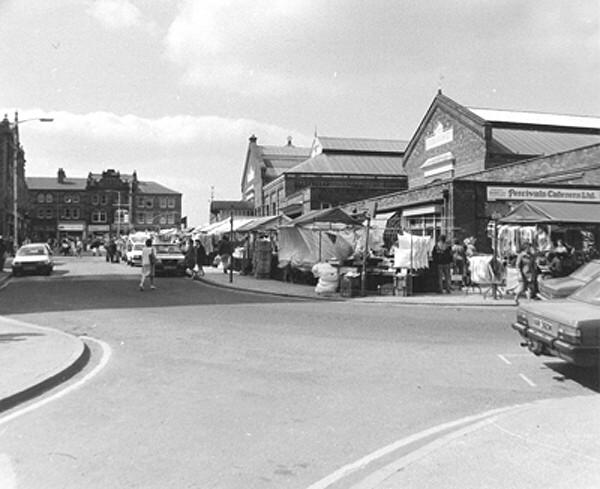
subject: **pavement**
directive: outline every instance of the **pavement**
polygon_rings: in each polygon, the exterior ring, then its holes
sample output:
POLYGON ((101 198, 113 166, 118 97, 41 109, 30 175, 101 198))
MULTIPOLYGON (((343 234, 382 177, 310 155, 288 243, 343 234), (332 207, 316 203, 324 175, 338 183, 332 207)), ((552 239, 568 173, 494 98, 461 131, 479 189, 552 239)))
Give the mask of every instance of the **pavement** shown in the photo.
MULTIPOLYGON (((331 477, 315 483, 310 489, 346 488, 355 489, 443 488, 521 488, 525 489, 575 487, 582 489, 600 488, 600 394, 590 391, 590 395, 573 398, 551 399, 493 411, 454 422, 408 438, 401 445, 389 447, 385 458, 387 465, 374 467, 375 456, 350 464, 339 478, 331 477), (370 475, 360 480, 360 474, 364 472, 370 475), (352 485, 342 485, 352 479, 352 485)), ((81 339, 52 329, 31 325, 0 316, 0 413, 7 411, 59 384, 85 366, 90 353, 81 339)), ((325 297, 316 295, 312 286, 274 281, 235 274, 231 283, 229 276, 217 269, 207 268, 203 281, 212 285, 257 293, 317 300, 350 301, 357 303, 414 304, 430 305, 504 307, 515 306, 511 298, 484 298, 482 294, 458 292, 447 295, 428 294, 408 297, 387 295, 347 298, 335 294, 325 297)), ((8 266, 0 273, 0 301, 3 287, 10 280, 8 266)))

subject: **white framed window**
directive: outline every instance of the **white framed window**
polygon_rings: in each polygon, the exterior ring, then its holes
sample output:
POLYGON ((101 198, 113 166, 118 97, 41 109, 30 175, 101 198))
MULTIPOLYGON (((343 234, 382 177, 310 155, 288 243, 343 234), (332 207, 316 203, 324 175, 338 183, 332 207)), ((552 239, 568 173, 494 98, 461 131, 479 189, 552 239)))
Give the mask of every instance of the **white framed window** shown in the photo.
POLYGON ((94 211, 93 213, 92 211, 91 221, 94 223, 106 223, 107 221, 107 217, 105 212, 99 211, 94 211))
POLYGON ((46 211, 46 218, 49 219, 53 218, 53 210, 51 208, 47 208, 46 211))
POLYGON ((72 202, 72 198, 71 194, 64 194, 63 199, 64 203, 68 203, 67 204, 72 202))
POLYGON ((159 197, 159 206, 161 209, 165 209, 167 206, 167 198, 165 197, 159 197))
POLYGON ((108 202, 108 198, 107 194, 102 194, 101 197, 101 205, 107 205, 108 202))
POLYGON ((99 203, 99 195, 97 194, 93 194, 92 197, 92 204, 94 205, 98 205, 99 203))
POLYGON ((175 199, 174 197, 170 197, 167 199, 168 203, 168 208, 175 208, 175 199))
POLYGON ((46 215, 46 210, 43 208, 38 208, 37 211, 37 217, 40 219, 44 219, 46 215))
POLYGON ((51 193, 47 193, 45 197, 46 203, 53 203, 54 199, 52 194, 51 193))
POLYGON ((136 216, 137 223, 142 224, 146 223, 145 222, 145 213, 141 212, 138 212, 136 216))
POLYGON ((37 193, 37 202, 40 203, 44 203, 45 201, 45 195, 43 193, 39 193, 38 195, 37 193))
POLYGON ((136 207, 144 207, 144 197, 140 196, 137 196, 136 199, 136 207))
POLYGON ((73 208, 72 211, 72 218, 75 219, 79 219, 80 217, 80 209, 78 208, 73 208))
POLYGON ((167 224, 175 224, 175 215, 173 214, 168 214, 167 217, 167 224))
POLYGON ((80 195, 77 193, 73 195, 72 200, 73 203, 79 203, 80 201, 80 195))

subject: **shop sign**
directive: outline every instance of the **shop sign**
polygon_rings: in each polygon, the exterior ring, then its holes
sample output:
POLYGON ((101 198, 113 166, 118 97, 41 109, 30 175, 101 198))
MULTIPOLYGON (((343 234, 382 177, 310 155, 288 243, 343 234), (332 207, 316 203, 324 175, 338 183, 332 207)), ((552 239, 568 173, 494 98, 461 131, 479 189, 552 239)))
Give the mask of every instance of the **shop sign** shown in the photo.
POLYGON ((551 201, 582 202, 600 202, 600 190, 581 189, 571 188, 544 188, 512 187, 503 187, 487 186, 487 201, 506 200, 528 200, 551 201))
POLYGON ((58 225, 58 229, 59 231, 72 232, 83 232, 85 227, 84 224, 80 223, 59 223, 58 225))
POLYGON ((107 232, 111 229, 110 228, 108 224, 104 225, 88 225, 88 231, 91 232, 107 232))

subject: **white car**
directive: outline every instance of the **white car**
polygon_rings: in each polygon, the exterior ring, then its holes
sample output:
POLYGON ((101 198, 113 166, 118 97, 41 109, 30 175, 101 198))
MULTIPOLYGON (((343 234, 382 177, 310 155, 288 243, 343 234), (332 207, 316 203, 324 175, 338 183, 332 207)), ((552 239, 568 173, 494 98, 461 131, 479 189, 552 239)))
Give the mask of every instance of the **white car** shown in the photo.
POLYGON ((12 270, 13 276, 18 276, 27 273, 40 273, 46 275, 50 275, 54 265, 52 253, 49 247, 46 243, 34 243, 21 246, 12 261, 12 270))
POLYGON ((128 241, 126 248, 126 261, 128 265, 133 266, 141 266, 142 251, 145 246, 143 242, 128 241))

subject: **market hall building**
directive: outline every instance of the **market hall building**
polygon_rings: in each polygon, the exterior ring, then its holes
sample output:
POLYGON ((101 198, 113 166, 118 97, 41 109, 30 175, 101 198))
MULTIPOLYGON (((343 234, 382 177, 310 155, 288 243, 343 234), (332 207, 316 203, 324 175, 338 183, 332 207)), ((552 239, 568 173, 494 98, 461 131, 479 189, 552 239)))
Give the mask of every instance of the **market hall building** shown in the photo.
MULTIPOLYGON (((404 157, 404 167, 408 180, 408 190, 352 203, 343 207, 350 212, 359 212, 377 203, 377 214, 389 213, 388 229, 416 234, 436 237, 442 234, 462 240, 468 237, 476 238, 478 251, 491 252, 492 241, 488 236, 488 226, 491 220, 504 217, 523 202, 561 202, 563 208, 572 214, 579 213, 577 203, 597 203, 600 222, 600 118, 472 108, 460 105, 439 91, 408 144, 404 157)), ((568 222, 576 222, 577 216, 571 215, 568 222)), ((600 238, 596 229, 597 243, 600 238)))

